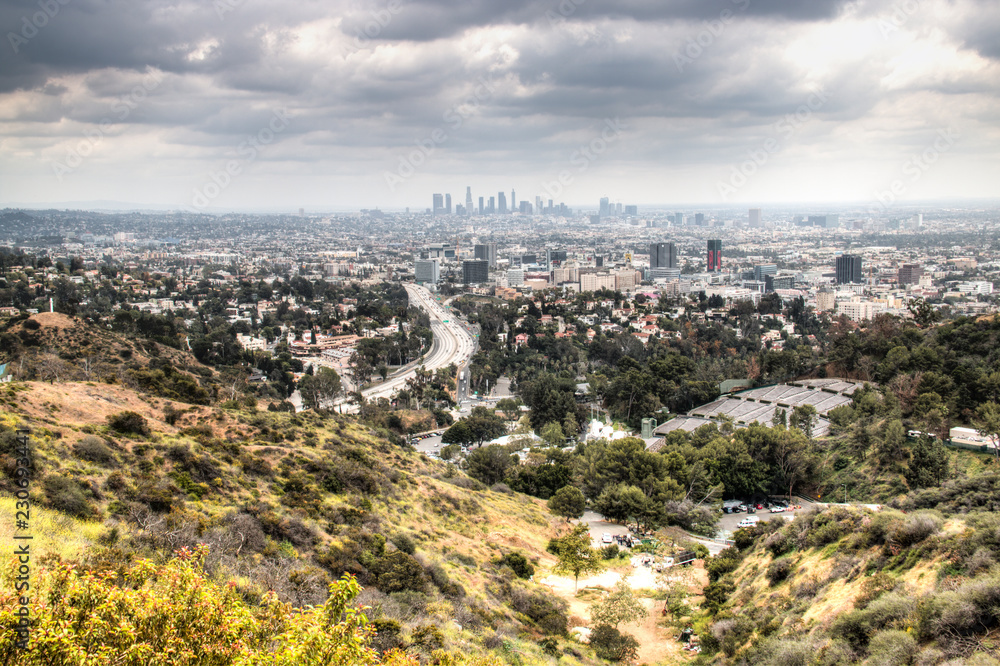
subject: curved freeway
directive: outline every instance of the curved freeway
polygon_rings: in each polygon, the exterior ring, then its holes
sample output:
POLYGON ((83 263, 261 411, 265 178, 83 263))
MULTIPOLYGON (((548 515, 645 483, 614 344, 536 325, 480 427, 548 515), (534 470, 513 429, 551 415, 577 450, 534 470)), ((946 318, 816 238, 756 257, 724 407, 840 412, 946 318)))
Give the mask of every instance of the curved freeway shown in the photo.
MULTIPOLYGON (((410 298, 410 303, 426 311, 430 316, 433 339, 431 350, 425 355, 423 364, 426 370, 433 371, 453 363, 460 368, 460 374, 475 351, 475 340, 469 331, 457 321, 438 303, 427 289, 418 285, 408 284, 404 286, 410 298)), ((414 364, 398 374, 391 376, 384 382, 361 392, 366 399, 391 398, 392 394, 404 387, 408 379, 414 376, 418 365, 414 364)), ((459 382, 458 391, 460 400, 467 389, 468 376, 459 382)))

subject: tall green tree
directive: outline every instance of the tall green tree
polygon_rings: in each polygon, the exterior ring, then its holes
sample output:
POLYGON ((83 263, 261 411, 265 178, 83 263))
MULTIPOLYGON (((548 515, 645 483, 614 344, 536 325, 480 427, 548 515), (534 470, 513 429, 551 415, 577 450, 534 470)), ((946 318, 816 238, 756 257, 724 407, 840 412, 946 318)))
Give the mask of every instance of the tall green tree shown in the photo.
POLYGON ((575 590, 578 586, 578 580, 581 575, 591 573, 597 573, 603 570, 603 565, 599 554, 592 546, 588 525, 577 525, 572 532, 556 540, 557 556, 558 560, 554 570, 557 574, 570 575, 574 577, 575 590))
POLYGON ((561 488, 549 499, 547 504, 549 511, 556 515, 564 517, 567 519, 579 519, 584 513, 586 506, 586 501, 582 492, 574 486, 566 486, 561 488))

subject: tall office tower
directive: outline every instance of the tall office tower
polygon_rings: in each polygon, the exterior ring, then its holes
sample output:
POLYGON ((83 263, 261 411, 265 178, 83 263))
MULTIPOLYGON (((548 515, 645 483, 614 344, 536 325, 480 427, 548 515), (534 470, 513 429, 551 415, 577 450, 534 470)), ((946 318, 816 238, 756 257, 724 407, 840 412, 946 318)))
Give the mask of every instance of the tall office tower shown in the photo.
POLYGON ((432 210, 434 215, 438 215, 442 213, 444 206, 443 199, 443 195, 435 193, 433 196, 433 206, 432 210))
POLYGON ((624 214, 628 216, 637 216, 638 214, 637 205, 626 205, 624 209, 624 214))
POLYGON ((452 212, 452 199, 450 194, 445 194, 445 209, 447 214, 450 215, 452 212))
POLYGON ((522 215, 531 215, 533 207, 530 201, 522 200, 519 206, 519 210, 522 215))
POLYGON ((492 214, 496 213, 496 204, 495 197, 490 196, 489 201, 488 211, 491 215, 492 214))
POLYGON ((539 196, 535 196, 535 214, 543 214, 543 209, 542 198, 539 196))
POLYGON ((907 285, 918 284, 923 274, 923 267, 918 264, 905 264, 898 269, 898 283, 902 286, 907 285))
POLYGON ((713 272, 721 272, 722 268, 722 242, 718 239, 713 240, 708 240, 707 247, 707 257, 708 271, 713 272))
POLYGON ((484 283, 488 281, 489 266, 487 261, 482 260, 462 261, 463 277, 463 284, 475 284, 484 283))
POLYGON ((546 250, 546 264, 547 270, 551 271, 554 264, 558 263, 560 265, 566 261, 567 257, 567 252, 564 250, 546 250))
POLYGON ((512 187, 511 196, 511 201, 510 208, 511 212, 518 210, 518 206, 517 206, 515 190, 512 187))
POLYGON ((471 186, 467 186, 466 197, 466 202, 465 207, 467 216, 472 214, 473 208, 473 200, 471 192, 471 186))
POLYGON ((677 267, 677 252, 675 244, 670 241, 665 243, 654 243, 649 246, 650 264, 650 268, 654 269, 659 268, 670 268, 672 269, 677 267))
POLYGON ((485 214, 484 203, 484 197, 480 196, 479 199, 479 214, 481 215, 485 214))
POLYGON ((855 255, 842 255, 836 258, 836 284, 850 284, 863 282, 863 274, 862 257, 855 255))
POLYGON ((554 211, 554 204, 553 199, 548 199, 548 204, 546 212, 550 213, 554 211))
POLYGON ((600 199, 599 217, 607 217, 610 215, 610 211, 609 198, 605 197, 600 199))
POLYGON ((696 225, 700 226, 704 224, 705 220, 705 215, 702 213, 696 213, 695 217, 695 221, 696 225))
POLYGON ((620 217, 623 213, 623 205, 620 203, 616 203, 615 206, 615 214, 620 217))
POLYGON ((678 226, 682 226, 684 223, 684 217, 682 212, 675 212, 673 219, 673 223, 678 226))
POLYGON ((490 269, 496 268, 497 260, 497 243, 487 243, 485 244, 478 244, 474 246, 474 259, 487 261, 490 269))
POLYGON ((754 266, 753 275, 755 281, 764 282, 766 276, 774 276, 777 272, 777 266, 774 264, 761 264, 754 266))
POLYGON ((440 274, 439 263, 437 259, 430 259, 424 260, 422 259, 415 262, 415 281, 418 283, 425 283, 436 284, 440 279, 440 274))
POLYGON ((761 227, 761 212, 762 212, 760 208, 750 208, 749 211, 749 227, 761 227))
POLYGON ((501 191, 498 194, 497 200, 498 202, 499 214, 505 214, 508 212, 505 193, 501 191))

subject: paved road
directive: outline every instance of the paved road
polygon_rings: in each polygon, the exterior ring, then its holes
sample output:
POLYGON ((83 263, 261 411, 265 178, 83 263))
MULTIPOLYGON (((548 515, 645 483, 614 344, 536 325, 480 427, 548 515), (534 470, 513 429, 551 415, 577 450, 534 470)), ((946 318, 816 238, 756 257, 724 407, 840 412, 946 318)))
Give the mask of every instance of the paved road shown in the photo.
MULTIPOLYGON (((404 285, 409 296, 410 304, 425 310, 430 316, 433 341, 430 351, 425 354, 423 364, 426 370, 433 371, 454 363, 464 375, 458 386, 460 398, 467 392, 468 372, 465 368, 475 349, 475 339, 466 327, 436 301, 434 296, 423 286, 411 284, 404 285)), ((386 398, 391 399, 393 394, 405 387, 407 380, 414 376, 419 364, 411 364, 393 374, 384 382, 363 391, 363 395, 368 399, 386 398)), ((356 405, 344 405, 344 412, 351 413, 358 411, 356 405)))

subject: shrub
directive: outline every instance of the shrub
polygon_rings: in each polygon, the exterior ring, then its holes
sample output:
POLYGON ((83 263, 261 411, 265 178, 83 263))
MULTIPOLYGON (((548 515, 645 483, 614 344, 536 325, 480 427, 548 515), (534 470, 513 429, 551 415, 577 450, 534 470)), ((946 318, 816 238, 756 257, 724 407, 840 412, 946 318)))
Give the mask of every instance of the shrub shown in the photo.
POLYGON ((918 650, 916 641, 907 631, 897 630, 891 630, 878 633, 871 640, 869 647, 870 658, 866 663, 876 666, 895 666, 911 663, 918 650))
POLYGON ((402 648, 404 645, 401 635, 401 626, 399 622, 395 620, 386 618, 380 618, 372 621, 371 626, 375 629, 376 633, 371 642, 371 647, 380 652, 384 652, 395 649, 402 648))
POLYGON ((91 435, 87 435, 74 445, 74 452, 77 457, 102 466, 111 466, 115 461, 114 451, 99 437, 91 435))
POLYGON ((793 568, 793 563, 787 558, 781 558, 772 562, 768 567, 766 573, 766 577, 772 586, 776 585, 787 579, 793 568))
POLYGON ((93 511, 90 500, 86 492, 78 482, 67 477, 50 474, 43 480, 43 488, 47 499, 50 506, 58 510, 80 518, 87 518, 92 516, 93 511))
POLYGON ((775 557, 779 557, 792 550, 795 543, 788 530, 783 529, 773 533, 764 540, 764 545, 771 553, 775 557))
POLYGON ((506 553, 497 563, 499 567, 506 566, 510 568, 518 578, 529 579, 534 575, 534 568, 525 556, 519 552, 506 553))
POLYGON ((916 601, 895 593, 888 593, 873 601, 867 608, 843 614, 832 624, 831 633, 836 637, 842 638, 854 646, 865 647, 876 632, 883 629, 894 628, 899 625, 915 611, 916 601))
POLYGON ((861 609, 867 607, 870 603, 884 594, 893 590, 896 585, 896 579, 887 573, 881 572, 877 572, 864 580, 861 585, 862 591, 855 601, 856 608, 861 609))
POLYGON ((132 434, 147 437, 151 434, 147 421, 142 415, 132 411, 125 411, 108 416, 108 421, 111 428, 120 433, 125 434, 132 434))
POLYGON ((711 558, 706 564, 706 568, 710 581, 714 582, 720 579, 724 575, 733 571, 737 568, 742 560, 742 556, 736 548, 731 547, 724 550, 717 555, 711 558))
POLYGON ((894 538, 902 547, 908 547, 920 542, 941 530, 942 520, 935 515, 927 513, 919 513, 908 516, 906 520, 895 529, 894 538))
POLYGON ((623 634, 616 629, 607 625, 600 625, 591 631, 590 644, 599 658, 611 661, 634 661, 638 653, 639 642, 629 634, 623 634))
POLYGON ((619 556, 621 552, 618 546, 614 544, 608 544, 600 549, 600 555, 603 560, 608 560, 615 559, 619 556))
POLYGON ((397 549, 409 555, 413 555, 415 551, 416 545, 412 537, 404 533, 398 533, 391 538, 391 542, 395 545, 397 549))
POLYGON ((380 558, 373 564, 372 571, 376 576, 376 587, 384 592, 390 594, 394 592, 407 591, 425 592, 427 585, 427 579, 423 568, 415 558, 401 551, 395 551, 380 558))
POLYGON ((555 657, 559 655, 558 643, 556 639, 551 637, 546 637, 539 641, 538 644, 546 655, 555 657))

